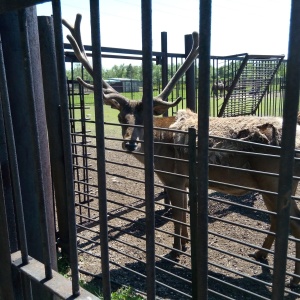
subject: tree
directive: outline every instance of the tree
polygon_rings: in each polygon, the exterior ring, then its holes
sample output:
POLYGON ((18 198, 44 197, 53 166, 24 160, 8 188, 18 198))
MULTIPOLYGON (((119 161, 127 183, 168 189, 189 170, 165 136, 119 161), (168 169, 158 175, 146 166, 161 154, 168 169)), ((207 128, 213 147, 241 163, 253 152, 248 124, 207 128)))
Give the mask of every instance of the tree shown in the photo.
POLYGON ((80 63, 74 63, 73 71, 71 70, 66 70, 66 75, 68 79, 68 80, 77 79, 75 78, 79 77, 83 78, 83 80, 90 82, 94 81, 93 80, 90 74, 82 67, 80 63))

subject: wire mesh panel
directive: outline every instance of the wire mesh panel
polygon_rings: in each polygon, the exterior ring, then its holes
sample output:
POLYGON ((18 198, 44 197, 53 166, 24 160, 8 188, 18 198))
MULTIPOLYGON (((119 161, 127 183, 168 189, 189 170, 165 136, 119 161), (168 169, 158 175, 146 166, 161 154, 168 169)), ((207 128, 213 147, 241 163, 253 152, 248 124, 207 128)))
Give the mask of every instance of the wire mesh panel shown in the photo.
POLYGON ((270 85, 284 57, 283 55, 275 57, 272 57, 264 55, 251 55, 245 54, 239 63, 239 67, 234 77, 228 82, 226 87, 227 93, 217 116, 224 116, 222 117, 244 115, 254 115, 262 101, 265 94, 269 92, 270 85))

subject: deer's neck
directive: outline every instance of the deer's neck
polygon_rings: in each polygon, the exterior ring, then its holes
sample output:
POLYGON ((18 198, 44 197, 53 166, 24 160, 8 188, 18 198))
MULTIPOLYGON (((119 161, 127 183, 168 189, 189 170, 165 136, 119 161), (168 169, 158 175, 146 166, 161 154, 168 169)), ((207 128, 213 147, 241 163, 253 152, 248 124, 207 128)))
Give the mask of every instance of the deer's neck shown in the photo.
POLYGON ((172 132, 163 130, 166 129, 168 129, 172 123, 173 124, 175 121, 175 117, 173 116, 171 117, 160 117, 154 118, 153 126, 157 129, 154 129, 154 141, 159 141, 168 143, 172 143, 173 141, 173 136, 172 132))
MULTIPOLYGON (((173 143, 173 135, 171 131, 167 131, 163 130, 169 128, 169 126, 175 122, 175 117, 173 116, 171 117, 155 117, 153 121, 153 127, 155 127, 154 131, 153 132, 154 142, 158 142, 173 143)), ((163 148, 160 144, 154 144, 154 154, 159 155, 163 148)), ((144 163, 144 157, 141 155, 135 154, 134 152, 132 153, 140 162, 144 163)), ((144 149, 143 144, 142 145, 138 152, 144 153, 144 149)))

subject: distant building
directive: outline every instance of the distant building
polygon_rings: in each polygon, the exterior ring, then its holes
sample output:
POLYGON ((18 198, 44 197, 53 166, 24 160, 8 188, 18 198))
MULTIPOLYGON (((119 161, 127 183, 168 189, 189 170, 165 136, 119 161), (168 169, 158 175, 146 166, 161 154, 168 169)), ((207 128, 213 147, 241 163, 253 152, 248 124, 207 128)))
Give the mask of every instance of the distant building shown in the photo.
POLYGON ((112 86, 116 91, 121 92, 138 92, 142 82, 136 79, 122 78, 107 78, 109 79, 105 80, 108 84, 112 86))

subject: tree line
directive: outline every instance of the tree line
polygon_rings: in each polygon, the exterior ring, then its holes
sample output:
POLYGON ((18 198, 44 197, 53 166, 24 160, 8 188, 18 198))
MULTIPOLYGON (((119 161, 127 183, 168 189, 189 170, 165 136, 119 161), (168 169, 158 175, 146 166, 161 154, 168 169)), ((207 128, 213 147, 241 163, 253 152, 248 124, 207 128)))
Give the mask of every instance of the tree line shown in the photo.
MULTIPOLYGON (((125 78, 134 79, 142 81, 142 66, 134 66, 130 64, 127 65, 123 64, 118 65, 114 65, 111 69, 103 69, 102 72, 103 79, 106 80, 110 78, 125 78)), ((219 79, 222 80, 225 78, 225 80, 232 81, 240 65, 240 62, 232 62, 225 66, 221 66, 217 68, 211 67, 210 76, 211 74, 211 84, 219 79)), ((81 64, 77 63, 74 66, 73 70, 67 70, 67 78, 70 79, 74 78, 81 77, 86 81, 92 82, 93 80, 90 74, 86 70, 82 68, 81 64)), ((158 85, 161 81, 161 65, 157 65, 153 62, 153 81, 154 85, 158 85)), ((168 76, 170 79, 176 71, 180 65, 173 64, 168 66, 168 76)), ((285 78, 285 64, 283 63, 280 67, 277 73, 277 77, 285 78)), ((197 66, 194 74, 198 73, 197 66)))

